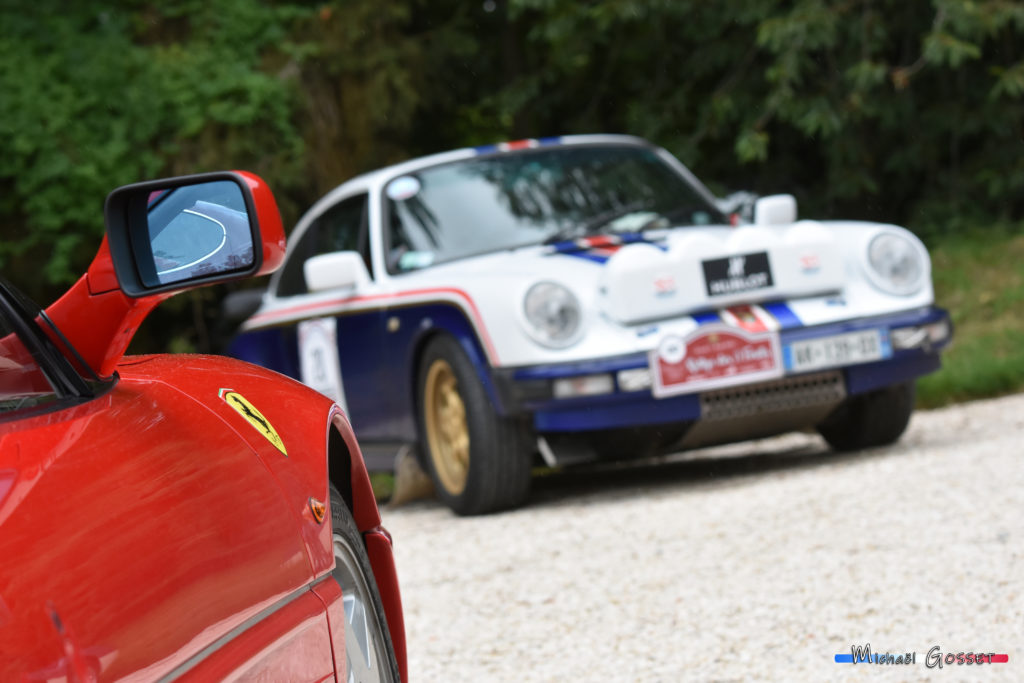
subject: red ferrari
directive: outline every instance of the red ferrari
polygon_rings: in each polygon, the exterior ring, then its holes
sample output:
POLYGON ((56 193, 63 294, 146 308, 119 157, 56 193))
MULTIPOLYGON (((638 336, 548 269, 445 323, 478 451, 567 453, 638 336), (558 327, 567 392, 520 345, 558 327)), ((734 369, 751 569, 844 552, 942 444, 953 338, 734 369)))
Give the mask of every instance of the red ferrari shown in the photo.
POLYGON ((281 375, 226 358, 201 356, 123 356, 135 330, 155 304, 184 289, 272 272, 283 260, 285 239, 274 196, 260 178, 245 172, 224 172, 135 184, 113 191, 105 204, 107 236, 86 274, 64 296, 44 310, 34 307, 8 283, 0 279, 0 681, 192 680, 369 681, 407 680, 403 616, 390 538, 383 528, 360 451, 345 414, 331 400, 281 375))

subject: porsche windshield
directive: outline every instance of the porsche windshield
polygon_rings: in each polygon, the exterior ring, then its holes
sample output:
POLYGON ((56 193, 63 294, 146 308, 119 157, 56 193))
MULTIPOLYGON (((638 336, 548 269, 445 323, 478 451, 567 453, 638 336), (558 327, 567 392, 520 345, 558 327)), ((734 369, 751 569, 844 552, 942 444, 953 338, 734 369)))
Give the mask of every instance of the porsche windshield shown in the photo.
POLYGON ((720 211, 650 148, 626 146, 582 146, 541 149, 476 158, 430 168, 391 180, 385 188, 388 271, 401 272, 482 253, 606 232, 633 232, 655 227, 728 223, 720 211))

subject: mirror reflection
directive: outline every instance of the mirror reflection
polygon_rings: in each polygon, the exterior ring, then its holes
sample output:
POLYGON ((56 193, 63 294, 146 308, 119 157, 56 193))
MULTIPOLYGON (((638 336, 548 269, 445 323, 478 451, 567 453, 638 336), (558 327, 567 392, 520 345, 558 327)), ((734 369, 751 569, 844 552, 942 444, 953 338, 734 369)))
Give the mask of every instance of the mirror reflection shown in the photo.
POLYGON ((250 221, 241 189, 232 181, 220 180, 175 188, 152 193, 149 198, 148 209, 149 244, 155 269, 155 282, 149 284, 166 284, 184 281, 198 277, 248 268, 254 263, 254 253, 250 221))

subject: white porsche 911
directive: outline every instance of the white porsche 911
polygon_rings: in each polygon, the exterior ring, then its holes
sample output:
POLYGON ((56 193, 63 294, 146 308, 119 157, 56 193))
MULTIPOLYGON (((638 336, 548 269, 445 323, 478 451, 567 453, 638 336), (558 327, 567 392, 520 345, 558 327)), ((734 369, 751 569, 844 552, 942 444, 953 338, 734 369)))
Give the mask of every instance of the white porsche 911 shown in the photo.
POLYGON ((713 196, 671 153, 630 136, 590 135, 520 141, 437 154, 355 177, 326 195, 302 218, 291 236, 286 262, 230 347, 231 354, 299 378, 345 405, 370 467, 415 445, 442 501, 462 515, 518 506, 527 498, 534 462, 556 466, 638 456, 743 440, 814 426, 835 450, 857 449, 890 443, 901 437, 914 407, 914 379, 937 369, 952 332, 947 312, 934 306, 928 251, 912 233, 894 225, 849 221, 798 220, 793 196, 779 195, 757 199, 751 223, 721 213, 713 196))

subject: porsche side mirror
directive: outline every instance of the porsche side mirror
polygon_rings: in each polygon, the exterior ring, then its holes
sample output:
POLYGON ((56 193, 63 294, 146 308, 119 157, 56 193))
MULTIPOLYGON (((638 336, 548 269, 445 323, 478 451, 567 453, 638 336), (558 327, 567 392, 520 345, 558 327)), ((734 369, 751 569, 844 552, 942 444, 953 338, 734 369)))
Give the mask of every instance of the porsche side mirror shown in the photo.
POLYGON ((273 270, 283 258, 283 231, 276 205, 268 188, 256 176, 247 173, 219 172, 132 184, 119 188, 108 196, 105 208, 108 240, 118 282, 123 293, 135 298, 252 276, 273 270))
POLYGON ((309 291, 314 292, 343 288, 357 288, 369 282, 370 277, 362 257, 357 251, 342 251, 323 254, 309 258, 303 265, 306 284, 309 291))
POLYGON ((781 225, 793 223, 797 218, 797 204, 794 195, 781 194, 758 198, 754 206, 754 225, 781 225))
POLYGON ((229 323, 238 324, 252 316, 260 307, 263 301, 265 290, 261 289, 245 289, 233 292, 225 296, 221 303, 221 313, 223 320, 229 323))

